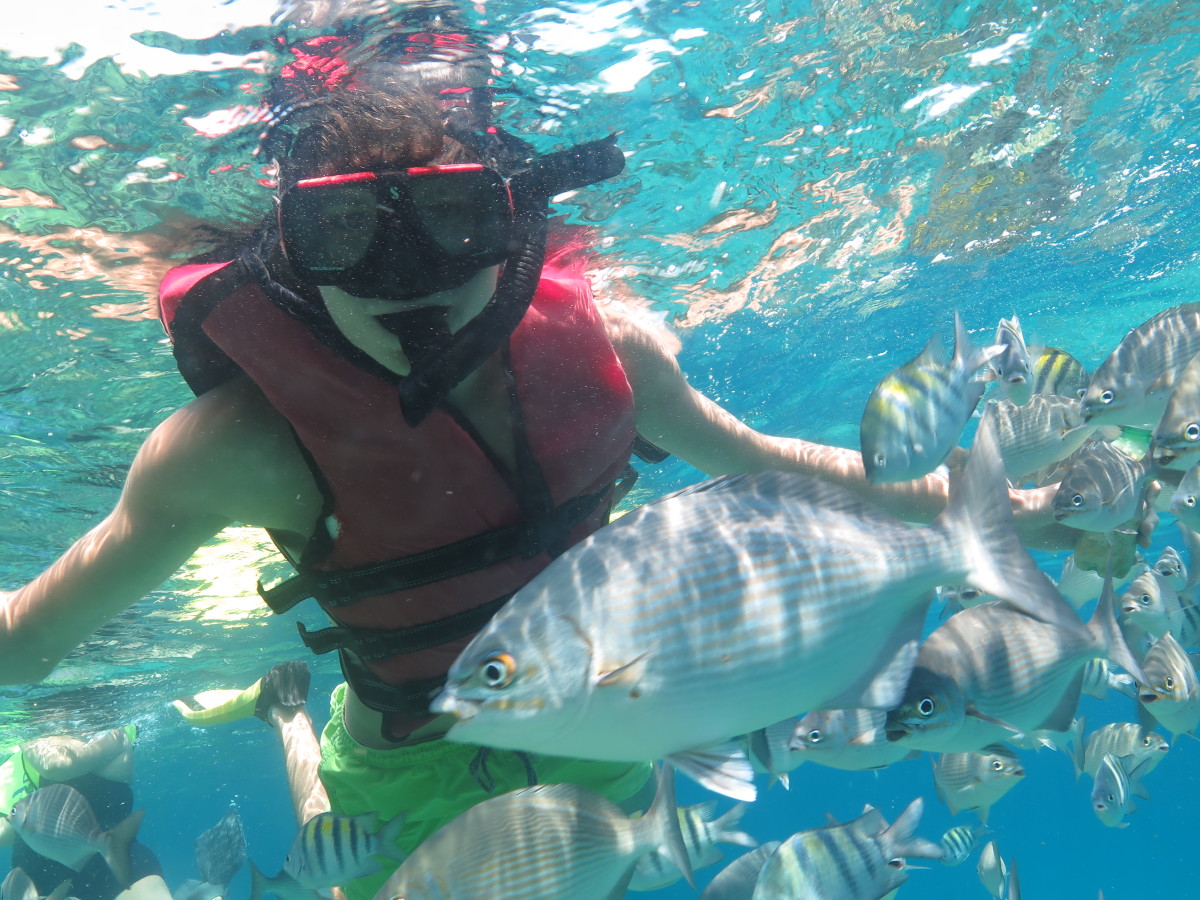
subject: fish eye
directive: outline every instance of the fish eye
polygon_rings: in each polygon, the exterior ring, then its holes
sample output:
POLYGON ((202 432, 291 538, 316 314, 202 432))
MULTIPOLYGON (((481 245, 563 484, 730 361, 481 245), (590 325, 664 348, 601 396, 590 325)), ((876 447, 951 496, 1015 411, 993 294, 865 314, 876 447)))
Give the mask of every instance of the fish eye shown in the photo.
POLYGON ((495 652, 484 659, 477 669, 477 674, 480 680, 485 686, 493 688, 503 688, 509 686, 513 681, 516 671, 515 661, 511 655, 501 652, 495 652))
POLYGON ((1164 685, 1168 690, 1173 690, 1175 686, 1175 681, 1172 676, 1167 676, 1164 680, 1164 685))
POLYGON ((1107 404, 1111 404, 1115 398, 1115 392, 1111 389, 1102 391, 1099 398, 1102 403, 1107 404))
POLYGON ((1149 605, 1151 601, 1151 597, 1147 594, 1143 594, 1138 600, 1144 605, 1149 605))
POLYGON ((807 737, 808 742, 812 744, 819 744, 823 739, 823 734, 819 729, 815 729, 810 731, 807 737))
POLYGON ((1083 505, 1084 499, 1082 495, 1077 493, 1072 496, 1071 501, 1072 506, 1078 507, 1083 505))
POLYGON ((1196 499, 1194 495, 1189 495, 1185 498, 1184 503, 1185 505, 1190 508, 1194 507, 1196 503, 1196 499))
POLYGON ((876 453, 873 459, 876 466, 886 466, 886 455, 882 453, 876 453))
POLYGON ((960 599, 965 600, 973 600, 978 598, 981 592, 972 588, 965 588, 960 591, 960 599))
POLYGON ((905 862, 904 858, 899 857, 895 857, 888 860, 887 864, 890 868, 899 869, 903 869, 905 866, 905 862))
POLYGON ((1192 441, 1200 440, 1200 424, 1194 423, 1189 423, 1184 430, 1184 435, 1187 440, 1192 441))
POLYGON ((917 706, 917 711, 924 719, 929 717, 935 712, 935 703, 933 699, 926 697, 921 700, 917 706))
POLYGON ((1143 746, 1148 747, 1152 746, 1152 742, 1151 737, 1147 736, 1142 739, 1143 746))
POLYGON ((993 771, 1001 771, 1003 768, 1003 761, 999 759, 993 759, 990 764, 993 771))

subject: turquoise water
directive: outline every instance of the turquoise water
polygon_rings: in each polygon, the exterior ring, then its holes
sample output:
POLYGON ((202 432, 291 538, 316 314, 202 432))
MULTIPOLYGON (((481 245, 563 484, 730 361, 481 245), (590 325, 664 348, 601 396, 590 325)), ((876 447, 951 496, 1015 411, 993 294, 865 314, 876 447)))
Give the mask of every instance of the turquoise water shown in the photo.
MULTIPOLYGON (((504 37, 505 81, 521 85, 500 114, 505 124, 546 150, 618 130, 630 161, 624 177, 563 202, 569 218, 596 225, 608 265, 597 281, 603 290, 639 298, 681 338, 681 364, 694 385, 761 430, 854 447, 865 398, 880 376, 915 353, 935 327, 949 335, 955 308, 981 341, 1000 317, 1019 313, 1028 338, 1066 348, 1093 368, 1132 325, 1195 294, 1200 150, 1196 135, 1200 8, 1195 3, 1135 2, 610 2, 540 7, 515 0, 470 8, 479 31, 504 37)), ((273 2, 43 0, 22 5, 0 40, 0 533, 0 585, 24 584, 113 506, 130 457, 152 427, 189 398, 152 311, 153 289, 188 224, 266 209, 271 194, 251 150, 255 129, 214 137, 279 71, 274 40, 319 32, 276 22, 273 2)), ((273 872, 294 832, 273 735, 258 722, 202 733, 181 725, 166 701, 200 689, 252 681, 271 662, 299 655, 293 621, 318 619, 312 610, 274 619, 252 605, 252 563, 264 552, 258 535, 238 532, 104 629, 37 687, 0 689, 0 743, 133 721, 142 728, 136 794, 148 813, 142 836, 162 857, 171 886, 193 875, 192 840, 236 800, 246 822, 251 857, 273 872)), ((1185 737, 1146 784, 1153 795, 1120 831, 1101 827, 1063 755, 1027 754, 1027 779, 994 810, 991 825, 1003 856, 1018 858, 1027 898, 1188 894, 1200 870, 1191 850, 1199 749, 1185 737)), ((915 795, 927 797, 923 835, 935 840, 953 821, 935 799, 927 759, 857 776, 808 766, 794 773, 792 792, 769 791, 747 815, 746 827, 762 841, 854 815, 869 801, 891 818, 915 795)), ((971 865, 912 872, 902 897, 984 898, 971 865)), ((644 473, 637 498, 652 497, 701 477, 675 462, 644 473)), ((1128 707, 1087 702, 1089 723, 1130 717, 1128 707)), ((315 658, 314 697, 337 683, 334 663, 315 658)), ((661 896, 693 896, 682 886, 661 896)))

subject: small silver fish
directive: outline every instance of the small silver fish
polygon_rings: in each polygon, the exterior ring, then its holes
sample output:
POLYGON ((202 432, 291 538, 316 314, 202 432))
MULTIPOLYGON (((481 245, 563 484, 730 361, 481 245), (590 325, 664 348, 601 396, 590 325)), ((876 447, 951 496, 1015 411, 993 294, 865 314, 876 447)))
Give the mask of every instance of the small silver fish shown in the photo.
POLYGON ((1151 454, 1155 464, 1162 468, 1184 471, 1200 461, 1200 352, 1184 368, 1178 378, 1163 412, 1154 429, 1151 454))
POLYGON ((1072 750, 1072 760, 1077 776, 1087 774, 1094 777, 1101 759, 1109 754, 1121 761, 1128 772, 1138 767, 1141 777, 1150 774, 1170 749, 1170 743, 1160 735, 1135 723, 1109 723, 1088 736, 1084 747, 1075 746, 1072 750))
MULTIPOLYGON (((1139 796, 1149 797, 1133 774, 1126 771, 1123 761, 1110 754, 1105 754, 1101 759, 1097 767, 1091 798, 1093 810, 1102 823, 1108 827, 1127 827, 1128 823, 1124 821, 1125 817, 1137 808, 1133 800, 1135 793, 1139 796)), ((1143 774, 1138 772, 1137 779, 1143 774)))
POLYGON ((1080 401, 1074 398, 1039 394, 1033 396, 1026 405, 1018 406, 1006 400, 996 401, 997 427, 1006 474, 1012 483, 1019 485, 1030 479, 1032 474, 1068 458, 1094 435, 1099 426, 1083 423, 1080 401))
POLYGON ((268 878, 254 866, 250 866, 252 882, 250 900, 257 900, 266 893, 273 893, 282 900, 312 900, 316 892, 375 874, 384 868, 376 856, 399 862, 405 858, 396 843, 405 822, 405 814, 398 815, 377 831, 379 816, 375 812, 355 816, 326 812, 313 817, 302 826, 294 839, 283 868, 276 876, 268 878))
POLYGON ((1138 679, 1142 686, 1139 696, 1141 703, 1160 724, 1174 735, 1182 733, 1194 734, 1200 719, 1200 682, 1191 660, 1169 630, 1152 645, 1143 663, 1144 676, 1138 679))
POLYGON ((1030 618, 1001 603, 990 603, 964 610, 933 630, 922 646, 902 704, 888 713, 888 738, 918 749, 943 752, 973 751, 1007 738, 1011 732, 1066 731, 1074 719, 1086 661, 1099 655, 1112 659, 1137 677, 1142 672, 1127 646, 1114 617, 1114 597, 1109 583, 1093 616, 1085 627, 1077 618, 1073 627, 1052 625, 1030 618))
POLYGON ((1032 360, 1033 374, 1033 393, 1040 395, 1057 395, 1081 400, 1085 394, 1089 383, 1089 375, 1085 367, 1070 354, 1058 348, 1049 346, 1032 346, 1027 349, 1032 360))
POLYGON ((762 867, 753 897, 757 900, 772 898, 813 898, 824 897, 855 900, 881 897, 907 881, 905 857, 939 859, 944 852, 940 846, 914 835, 924 807, 919 797, 889 826, 878 810, 870 809, 853 822, 799 832, 783 842, 762 867))
POLYGON ((982 850, 977 865, 977 872, 984 887, 995 900, 1002 900, 1008 873, 1007 867, 997 849, 994 841, 989 841, 982 850))
MULTIPOLYGON (((737 804, 719 817, 715 817, 716 802, 708 802, 678 809, 680 827, 692 871, 715 864, 723 858, 716 844, 723 843, 753 848, 759 845, 751 836, 737 829, 748 805, 744 803, 737 804)), ((638 891, 650 891, 660 889, 681 879, 685 876, 663 851, 653 849, 639 859, 627 890, 638 891)))
POLYGON ((1154 569, 1140 573, 1121 596, 1121 620, 1135 625, 1154 638, 1158 638, 1171 627, 1172 614, 1180 609, 1179 594, 1167 586, 1165 580, 1154 569))
POLYGON ((674 800, 673 775, 666 766, 659 773, 659 788, 653 804, 644 816, 628 818, 616 805, 595 792, 574 784, 539 785, 493 797, 465 811, 421 843, 375 895, 375 900, 445 900, 449 898, 503 898, 507 900, 605 900, 623 895, 639 857, 662 847, 690 881, 692 877, 674 800))
POLYGON ((978 751, 940 754, 933 764, 935 786, 939 797, 953 815, 965 810, 976 810, 981 823, 986 824, 991 807, 1020 782, 1026 773, 1016 754, 1002 745, 995 744, 978 751))
POLYGON ((860 425, 862 460, 868 481, 877 484, 912 480, 933 472, 952 453, 986 386, 972 377, 982 366, 1002 351, 1002 347, 974 348, 960 318, 956 312, 954 355, 947 360, 941 338, 935 334, 917 357, 886 376, 870 394, 860 425))
POLYGON ((1135 461, 1106 441, 1095 441, 1082 448, 1072 465, 1063 477, 1053 500, 1054 517, 1060 523, 1082 530, 1102 533, 1140 522, 1146 511, 1146 493, 1150 475, 1148 461, 1135 461))
POLYGON ((993 357, 987 364, 992 378, 997 384, 1005 400, 1019 407, 1028 403, 1033 391, 1032 361, 1025 343, 1018 318, 1015 314, 1011 320, 1000 319, 993 344, 1004 346, 1003 352, 993 357))
POLYGON ((1132 699, 1137 700, 1137 686, 1132 677, 1127 674, 1113 671, 1108 661, 1102 658, 1094 658, 1085 665, 1082 692, 1098 699, 1104 699, 1110 691, 1114 691, 1132 699))
POLYGON ((780 472, 720 479, 635 510, 571 548, 512 598, 460 655, 432 708, 457 716, 447 739, 570 757, 636 761, 671 757, 688 775, 738 799, 753 799, 753 786, 742 777, 713 778, 711 746, 781 721, 801 710, 828 708, 892 708, 908 682, 932 587, 963 580, 1024 607, 1034 616, 1085 632, 1077 616, 1038 569, 1014 532, 990 418, 985 415, 965 468, 952 478, 948 507, 930 528, 912 528, 830 484, 780 472), (670 548, 670 565, 646 548, 650 535, 655 546, 670 548))
POLYGON ((1170 588, 1176 591, 1183 591, 1188 585, 1188 570, 1183 558, 1175 548, 1167 545, 1162 551, 1152 567, 1155 572, 1162 577, 1170 588))
POLYGON ((809 761, 840 770, 857 771, 882 768, 902 760, 914 758, 918 753, 888 742, 885 729, 886 712, 882 710, 853 709, 849 710, 817 710, 795 720, 788 745, 790 754, 802 761, 809 761))
POLYGON ((1118 424, 1152 429, 1164 412, 1172 392, 1187 365, 1200 351, 1200 303, 1189 303, 1164 310, 1130 331, 1100 366, 1092 377, 1083 401, 1084 420, 1105 424, 1118 424))
POLYGON ((1181 524, 1194 531, 1200 530, 1200 463, 1187 471, 1179 483, 1171 498, 1169 508, 1171 513, 1176 516, 1181 524))
POLYGON ((945 832, 940 842, 944 852, 941 863, 946 866, 955 866, 959 865, 967 860, 983 836, 989 833, 989 829, 982 822, 952 827, 945 832))
POLYGON ((8 818, 16 831, 29 847, 39 854, 79 872, 93 855, 100 853, 119 883, 128 888, 131 878, 130 849, 145 811, 136 811, 109 831, 103 831, 98 824, 92 807, 81 793, 69 785, 54 783, 38 789, 17 802, 8 818))

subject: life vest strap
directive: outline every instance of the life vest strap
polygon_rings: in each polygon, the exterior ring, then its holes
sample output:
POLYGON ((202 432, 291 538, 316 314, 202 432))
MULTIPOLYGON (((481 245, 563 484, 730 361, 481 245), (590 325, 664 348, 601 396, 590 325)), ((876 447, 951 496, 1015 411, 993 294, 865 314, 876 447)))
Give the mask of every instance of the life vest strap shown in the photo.
POLYGON ((394 629, 370 629, 341 625, 310 632, 302 623, 296 623, 301 639, 307 647, 317 654, 324 654, 335 650, 348 651, 364 662, 383 660, 399 654, 408 654, 442 645, 478 632, 511 597, 510 593, 463 612, 418 625, 394 629))
POLYGON ((258 593, 274 613, 286 612, 304 599, 315 596, 324 606, 335 608, 350 605, 364 598, 410 589, 475 571, 515 556, 529 559, 560 546, 570 530, 589 516, 609 494, 612 484, 600 490, 573 498, 551 510, 533 522, 499 528, 424 552, 357 568, 325 572, 310 570, 269 588, 259 580, 258 593))

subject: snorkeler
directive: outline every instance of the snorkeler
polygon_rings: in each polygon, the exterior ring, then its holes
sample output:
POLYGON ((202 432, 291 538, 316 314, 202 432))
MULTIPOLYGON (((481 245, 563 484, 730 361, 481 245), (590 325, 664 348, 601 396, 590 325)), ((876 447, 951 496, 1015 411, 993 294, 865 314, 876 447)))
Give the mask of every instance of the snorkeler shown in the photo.
MULTIPOLYGON (((838 482, 909 519, 931 519, 946 502, 946 479, 936 475, 901 485, 868 486, 857 452, 757 433, 688 385, 666 340, 615 306, 598 308, 579 265, 546 254, 548 198, 618 174, 624 157, 607 139, 543 157, 522 156, 490 126, 477 130, 459 107, 385 74, 281 113, 266 143, 280 170, 277 207, 235 260, 182 266, 168 274, 161 289, 161 308, 182 372, 199 396, 153 430, 136 457, 115 510, 29 586, 0 595, 0 683, 39 680, 87 635, 170 576, 197 548, 234 522, 265 527, 300 575, 262 592, 273 609, 283 610, 314 596, 335 624, 300 636, 315 653, 337 653, 344 676, 318 746, 292 666, 232 705, 256 710, 280 730, 298 816, 302 822, 327 806, 340 813, 409 814, 400 843, 409 850, 458 813, 489 796, 539 781, 584 783, 620 803, 640 794, 650 767, 494 752, 441 740, 449 724, 426 705, 459 652, 499 607, 566 548, 603 526, 626 477, 630 453, 645 439, 710 474, 786 469, 838 482)), ((1052 521, 1041 493, 1013 494, 1019 520, 1035 527, 1052 521)), ((346 886, 353 900, 370 896, 386 874, 346 886)))

